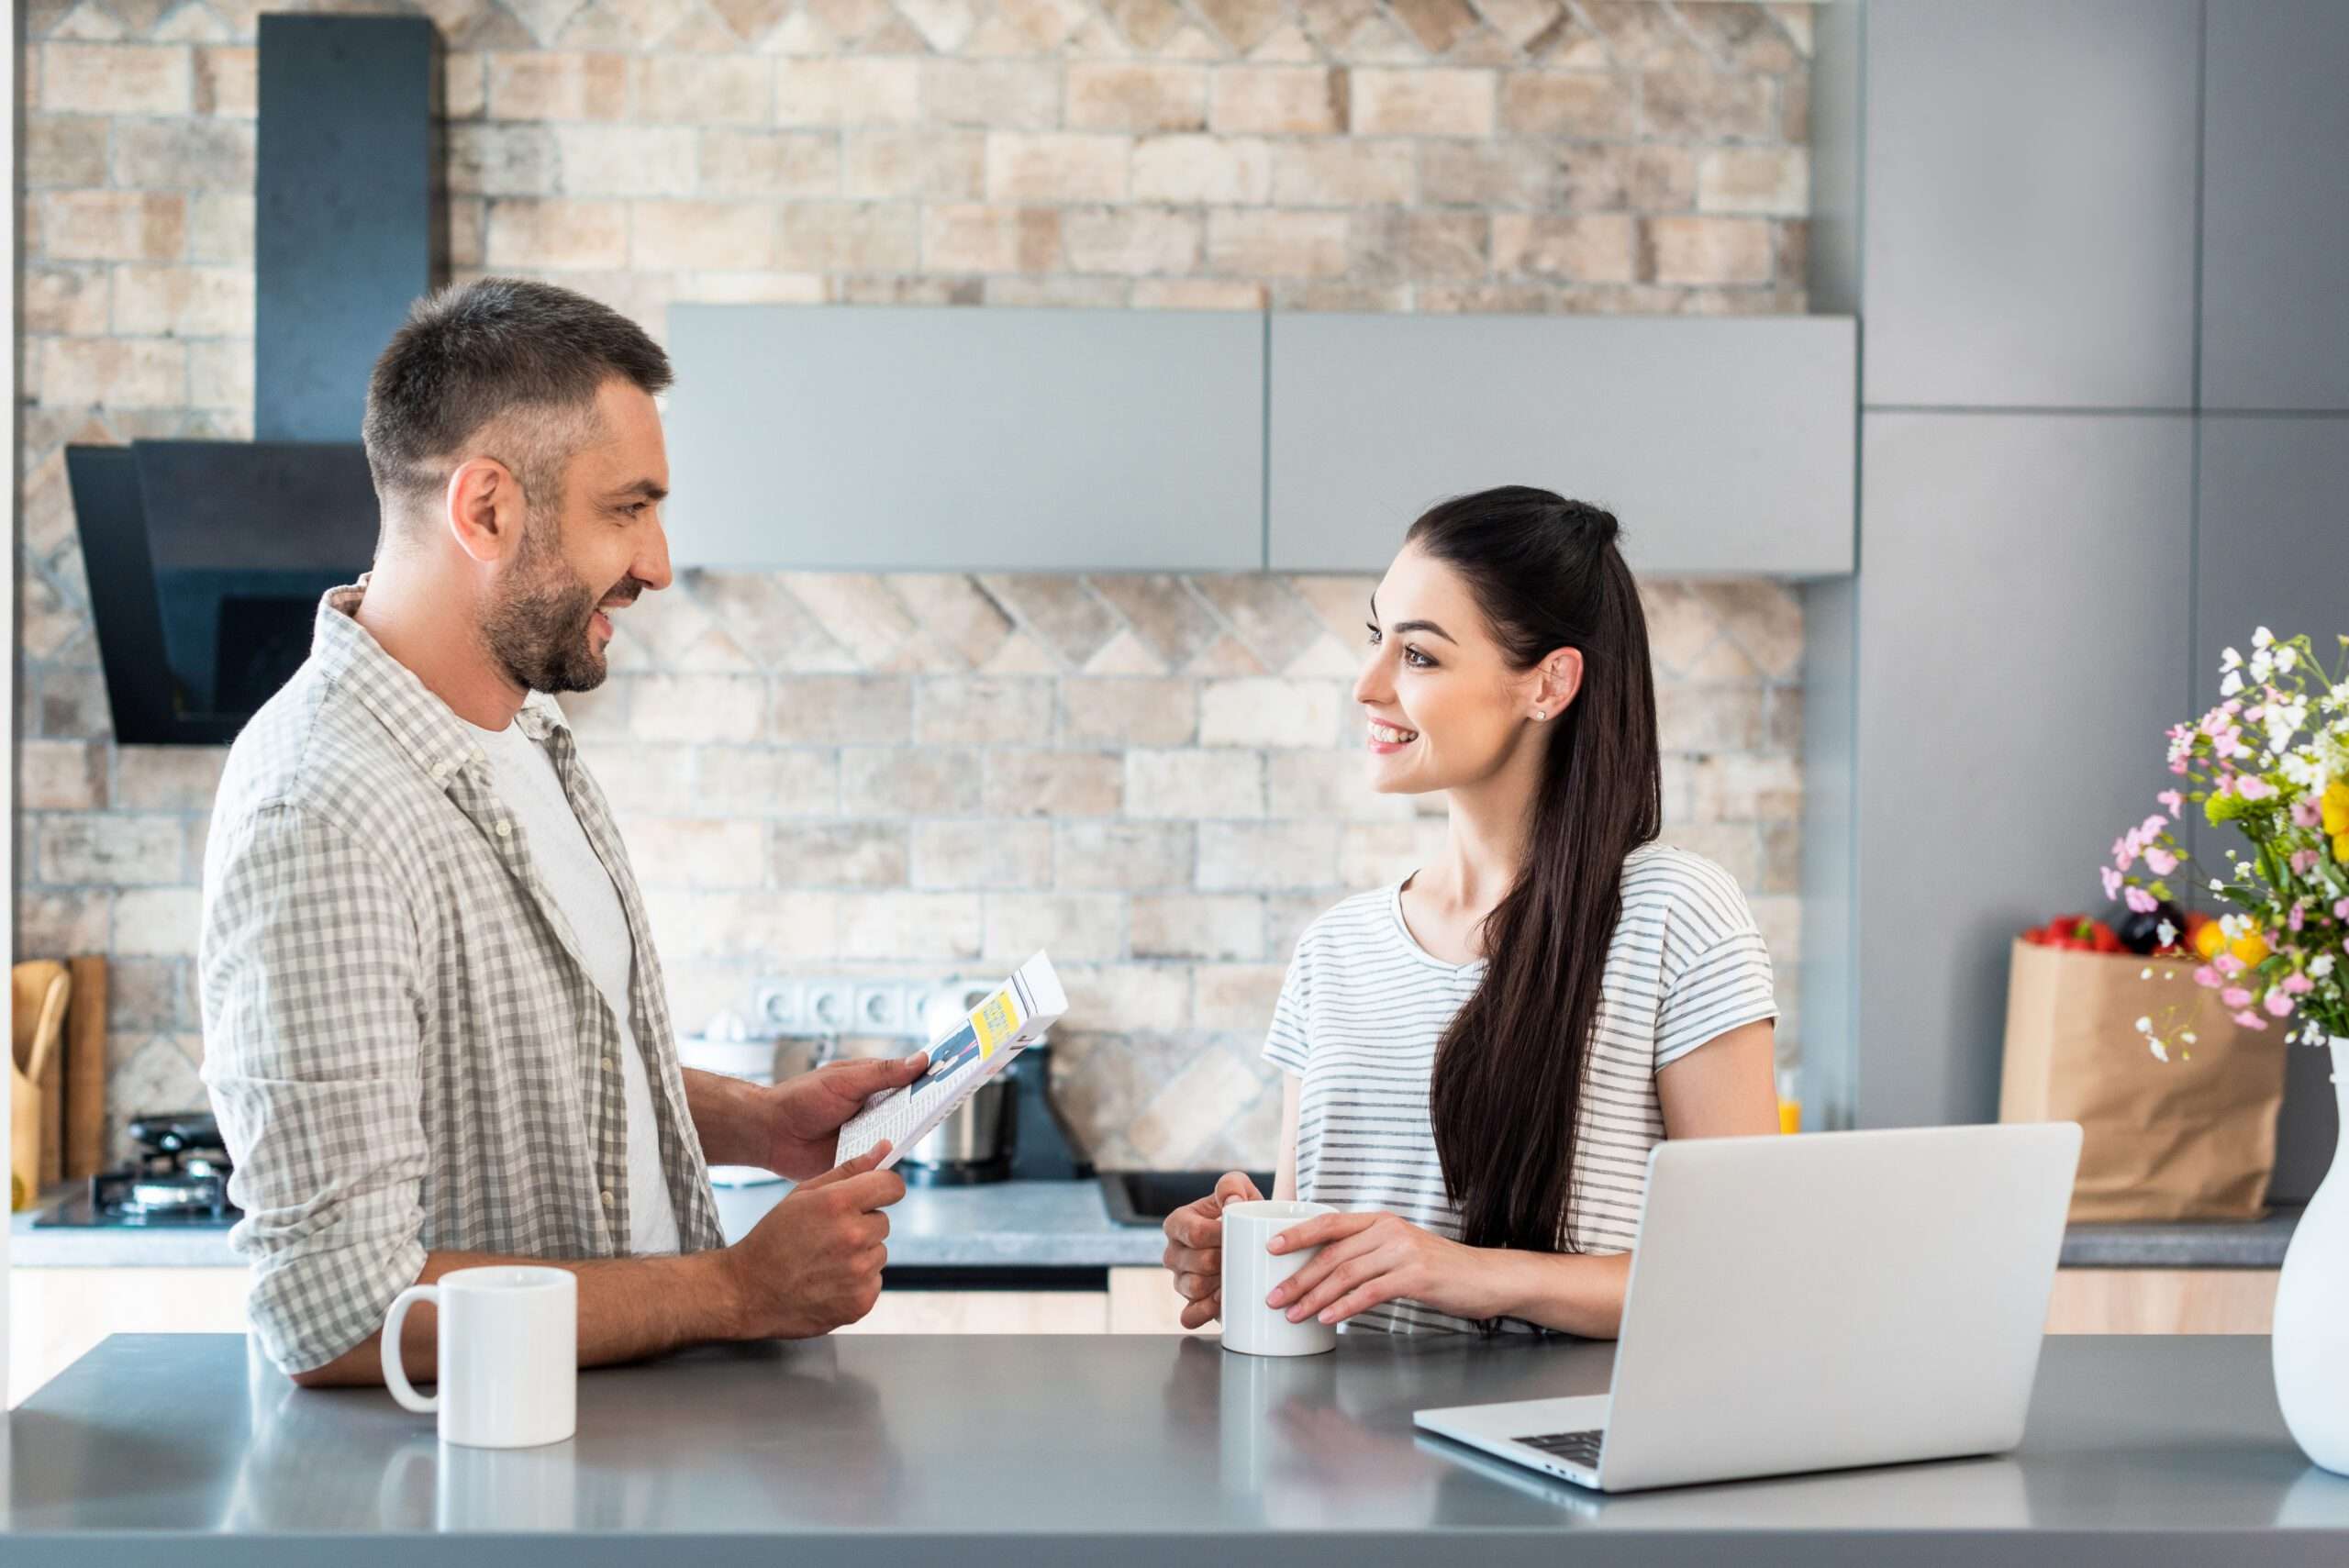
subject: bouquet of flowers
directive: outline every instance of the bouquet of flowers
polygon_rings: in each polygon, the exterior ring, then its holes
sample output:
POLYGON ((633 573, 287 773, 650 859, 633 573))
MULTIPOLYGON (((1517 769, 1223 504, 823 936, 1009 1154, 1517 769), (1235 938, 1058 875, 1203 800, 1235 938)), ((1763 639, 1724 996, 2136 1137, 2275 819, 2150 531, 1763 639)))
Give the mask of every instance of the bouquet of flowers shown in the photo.
MULTIPOLYGON (((2231 844, 2225 851, 2226 873, 2209 875, 2206 887, 2228 911, 2197 935, 2195 981, 2216 996, 2239 1027, 2258 1031, 2279 1025, 2288 1036, 2313 1045, 2349 1032, 2349 991, 2343 970, 2349 935, 2349 637, 2341 637, 2342 668, 2329 678, 2306 635, 2278 640, 2264 626, 2254 632, 2250 658, 2229 647, 2221 657, 2221 702, 2197 720, 2169 728, 2168 769, 2184 782, 2156 796, 2162 808, 2120 836, 2102 876, 2106 893, 2139 913, 2152 913, 2174 898, 2172 883, 2190 858, 2174 833, 2190 806, 2214 827, 2234 826, 2250 847, 2248 855, 2231 844)), ((2154 1055, 2166 1062, 2171 1042, 2190 1048, 2196 1035, 2175 1017, 2137 1020, 2154 1055)), ((2160 940, 2166 946, 2176 935, 2165 919, 2160 940)))

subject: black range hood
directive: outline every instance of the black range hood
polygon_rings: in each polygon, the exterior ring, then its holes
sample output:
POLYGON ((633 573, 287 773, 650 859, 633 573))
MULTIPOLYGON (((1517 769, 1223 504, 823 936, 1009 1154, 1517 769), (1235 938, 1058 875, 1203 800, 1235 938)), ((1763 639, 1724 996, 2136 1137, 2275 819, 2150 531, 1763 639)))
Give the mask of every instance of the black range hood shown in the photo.
POLYGON ((67 463, 117 740, 128 744, 226 742, 306 656, 318 595, 364 571, 377 537, 377 506, 358 438, 370 368, 412 303, 444 277, 440 139, 434 108, 440 43, 423 17, 269 16, 260 17, 254 441, 152 441, 68 448, 67 463))

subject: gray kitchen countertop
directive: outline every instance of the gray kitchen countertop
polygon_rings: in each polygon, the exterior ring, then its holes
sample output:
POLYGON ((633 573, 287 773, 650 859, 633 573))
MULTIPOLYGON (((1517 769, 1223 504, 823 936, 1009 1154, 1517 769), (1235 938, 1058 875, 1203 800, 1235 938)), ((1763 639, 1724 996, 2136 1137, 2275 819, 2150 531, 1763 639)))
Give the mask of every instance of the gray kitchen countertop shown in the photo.
MULTIPOLYGON (((1164 1242, 1156 1228, 1121 1227, 1111 1221, 1096 1181, 1015 1182, 975 1186, 915 1189, 891 1213, 890 1262, 899 1268, 1093 1268, 1156 1264, 1164 1242)), ((2279 1207, 2260 1221, 2073 1226, 2067 1232, 2061 1258, 2064 1266, 2170 1268, 2279 1267, 2299 1206, 2279 1207)), ((11 1263, 17 1266, 237 1266, 222 1230, 37 1229, 29 1213, 12 1216, 11 1263)), ((789 1187, 778 1184, 717 1190, 721 1224, 729 1240, 745 1233, 789 1187)))
MULTIPOLYGON (((1156 1228, 1122 1227, 1111 1222, 1097 1183, 1091 1181, 1024 1181, 961 1187, 916 1188, 891 1211, 890 1263, 896 1267, 1091 1269, 1158 1263, 1165 1242, 1156 1228)), ((223 1229, 57 1229, 35 1227, 29 1213, 11 1217, 10 1262, 17 1266, 239 1266, 223 1229)), ((752 1187, 716 1189, 721 1225, 729 1241, 746 1233, 789 1188, 780 1183, 752 1187)))
POLYGON ((1401 1340, 1361 1334, 1328 1355, 1283 1361, 1241 1357, 1191 1336, 853 1337, 710 1350, 580 1376, 576 1437, 538 1451, 447 1448, 380 1390, 301 1391, 230 1336, 117 1336, 68 1369, 0 1426, 0 1537, 11 1563, 114 1568, 131 1553, 191 1568, 493 1562, 503 1568, 625 1563, 1082 1568, 1598 1565, 2035 1565, 2333 1564, 2349 1562, 2349 1481, 2310 1466, 2282 1427, 2264 1337, 2061 1336, 2046 1342, 2021 1448, 1996 1456, 1603 1497, 1414 1432, 1409 1413, 1428 1406, 1603 1392, 1612 1347, 1578 1340, 1401 1340))

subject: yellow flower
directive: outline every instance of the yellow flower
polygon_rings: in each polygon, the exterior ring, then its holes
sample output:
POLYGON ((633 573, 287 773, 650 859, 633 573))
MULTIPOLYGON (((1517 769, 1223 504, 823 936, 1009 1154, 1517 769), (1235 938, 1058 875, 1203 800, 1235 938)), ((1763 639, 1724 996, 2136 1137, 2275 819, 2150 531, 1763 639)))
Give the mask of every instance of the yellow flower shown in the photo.
POLYGON ((2349 781, 2336 780, 2328 784, 2321 799, 2321 810, 2324 833, 2337 838, 2349 834, 2349 781))
POLYGON ((2255 968, 2269 956, 2272 950, 2262 933, 2252 931, 2228 943, 2227 950, 2247 968, 2255 968))
POLYGON ((2349 831, 2334 836, 2332 842, 2333 859, 2337 863, 2349 864, 2349 831))

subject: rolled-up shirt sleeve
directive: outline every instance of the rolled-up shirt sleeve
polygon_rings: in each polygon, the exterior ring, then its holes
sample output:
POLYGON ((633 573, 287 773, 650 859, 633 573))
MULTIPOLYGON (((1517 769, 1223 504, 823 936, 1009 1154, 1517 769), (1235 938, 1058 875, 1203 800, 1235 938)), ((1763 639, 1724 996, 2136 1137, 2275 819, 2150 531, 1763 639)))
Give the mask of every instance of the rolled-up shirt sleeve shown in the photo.
POLYGON ((245 1213, 229 1243, 252 1267, 249 1317, 267 1355, 289 1373, 325 1365, 373 1334, 395 1293, 416 1280, 425 1262, 421 1193, 430 1159, 421 1120, 421 954, 417 919, 397 877, 380 854, 338 827, 294 806, 272 805, 217 828, 209 854, 200 950, 206 1055, 203 1075, 232 1162, 230 1197, 245 1213))

